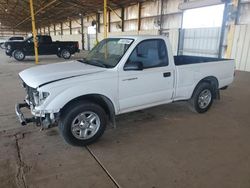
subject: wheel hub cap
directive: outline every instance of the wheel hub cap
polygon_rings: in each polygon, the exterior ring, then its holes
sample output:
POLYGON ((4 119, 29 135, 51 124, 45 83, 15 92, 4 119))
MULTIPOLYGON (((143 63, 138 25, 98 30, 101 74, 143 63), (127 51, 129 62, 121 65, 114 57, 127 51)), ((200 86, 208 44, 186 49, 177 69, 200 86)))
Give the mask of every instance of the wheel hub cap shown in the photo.
POLYGON ((206 89, 202 91, 199 96, 198 103, 199 107, 203 109, 209 106, 210 102, 211 102, 212 96, 211 91, 207 89, 206 89))
POLYGON ((70 55, 71 54, 67 51, 66 50, 63 54, 63 57, 68 58, 70 55))
POLYGON ((92 137, 96 134, 100 127, 100 120, 99 116, 95 113, 90 111, 86 111, 86 112, 81 113, 74 118, 71 125, 71 131, 74 137, 78 138, 76 139, 84 140, 88 139, 92 137))
POLYGON ((17 55, 17 56, 19 59, 23 58, 23 53, 22 52, 18 52, 17 55))

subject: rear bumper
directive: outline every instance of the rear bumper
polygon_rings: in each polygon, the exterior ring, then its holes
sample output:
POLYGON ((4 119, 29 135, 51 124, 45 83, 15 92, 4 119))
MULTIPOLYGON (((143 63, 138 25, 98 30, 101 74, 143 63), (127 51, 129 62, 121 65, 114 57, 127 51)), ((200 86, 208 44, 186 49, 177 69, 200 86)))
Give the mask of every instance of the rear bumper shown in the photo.
POLYGON ((80 51, 80 49, 72 49, 71 52, 71 54, 79 53, 80 51))
POLYGON ((30 118, 25 118, 22 112, 21 111, 22 108, 29 108, 29 105, 26 103, 19 103, 15 105, 15 112, 19 121, 22 126, 29 124, 27 123, 36 122, 37 124, 37 121, 38 123, 37 118, 34 117, 34 116, 30 118))

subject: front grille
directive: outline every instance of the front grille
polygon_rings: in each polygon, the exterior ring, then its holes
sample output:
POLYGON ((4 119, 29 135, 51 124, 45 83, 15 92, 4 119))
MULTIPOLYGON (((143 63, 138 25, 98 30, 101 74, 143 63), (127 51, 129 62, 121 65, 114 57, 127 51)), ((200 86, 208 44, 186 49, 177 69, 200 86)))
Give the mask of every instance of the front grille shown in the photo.
POLYGON ((30 106, 31 104, 34 108, 35 105, 35 102, 33 94, 34 93, 36 92, 36 89, 33 88, 28 86, 29 85, 25 84, 25 88, 27 93, 27 98, 30 106))

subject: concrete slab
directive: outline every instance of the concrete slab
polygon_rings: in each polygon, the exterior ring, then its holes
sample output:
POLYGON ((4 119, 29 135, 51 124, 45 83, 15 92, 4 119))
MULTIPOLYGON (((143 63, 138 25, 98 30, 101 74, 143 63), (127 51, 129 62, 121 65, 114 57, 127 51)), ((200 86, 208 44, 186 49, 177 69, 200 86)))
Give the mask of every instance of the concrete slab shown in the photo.
POLYGON ((58 130, 54 129, 44 132, 39 132, 36 128, 28 127, 30 128, 18 129, 1 133, 0 140, 1 149, 0 152, 0 187, 33 187, 37 188, 50 187, 105 187, 109 188, 115 186, 108 176, 104 172, 97 162, 96 162, 85 148, 73 147, 66 144, 58 134, 58 130))
POLYGON ((250 91, 249 87, 250 81, 250 73, 237 72, 236 82, 227 90, 222 92, 221 100, 216 102, 212 108, 208 113, 200 115, 191 112, 185 104, 178 103, 149 109, 121 116, 118 119, 117 130, 113 130, 107 131, 102 139, 99 143, 90 146, 91 149, 103 164, 108 167, 110 173, 115 175, 116 179, 122 187, 198 187, 210 187, 217 188, 225 187, 229 188, 242 187, 250 187, 250 149, 249 145, 250 139, 249 129, 250 121, 249 112, 250 100, 249 102, 250 91))
POLYGON ((18 160, 16 144, 14 138, 14 137, 7 135, 2 134, 5 132, 1 132, 0 135, 0 181, 0 187, 7 187, 12 188, 17 187, 17 183, 18 165, 18 160))
POLYGON ((113 183, 96 162, 85 148, 72 147, 65 143, 59 135, 57 128, 44 132, 36 132, 32 134, 26 134, 25 137, 19 140, 20 150, 22 154, 22 159, 25 163, 28 169, 25 175, 26 182, 29 187, 80 187, 105 187, 109 188, 111 187, 115 187, 113 183))

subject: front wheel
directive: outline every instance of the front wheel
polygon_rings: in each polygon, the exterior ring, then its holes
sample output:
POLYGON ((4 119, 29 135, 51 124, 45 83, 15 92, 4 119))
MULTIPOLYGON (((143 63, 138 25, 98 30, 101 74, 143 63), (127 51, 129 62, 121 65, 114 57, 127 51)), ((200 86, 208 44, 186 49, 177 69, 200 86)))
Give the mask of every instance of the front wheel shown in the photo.
POLYGON ((55 55, 57 55, 57 57, 61 58, 61 53, 59 52, 55 55))
POLYGON ((18 61, 20 61, 24 60, 25 56, 24 52, 20 50, 15 50, 13 53, 13 57, 18 61))
POLYGON ((59 128, 63 137, 64 137, 65 141, 70 144, 76 146, 82 146, 90 144, 94 142, 99 138, 101 137, 105 130, 107 120, 105 111, 98 105, 97 104, 84 101, 78 101, 80 102, 73 105, 68 106, 67 109, 62 112, 61 119, 59 123, 59 128))
POLYGON ((190 98, 190 103, 192 110, 193 110, 199 113, 203 113, 207 111, 208 111, 211 106, 213 102, 214 94, 214 90, 210 83, 204 82, 202 83, 200 83, 195 90, 191 99, 190 98))
POLYGON ((65 49, 64 48, 61 52, 60 56, 61 54, 61 58, 62 57, 65 59, 69 59, 71 56, 71 54, 69 50, 65 49))

